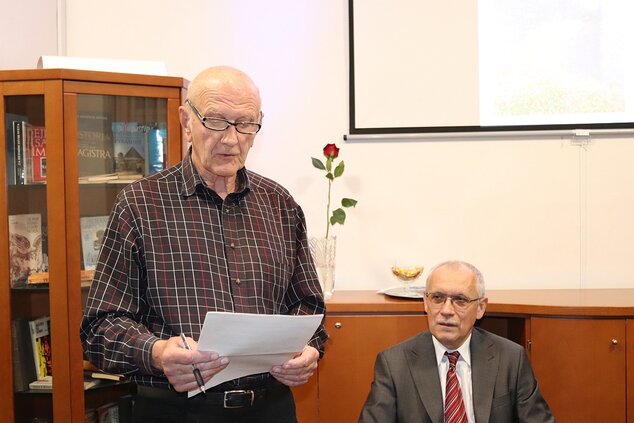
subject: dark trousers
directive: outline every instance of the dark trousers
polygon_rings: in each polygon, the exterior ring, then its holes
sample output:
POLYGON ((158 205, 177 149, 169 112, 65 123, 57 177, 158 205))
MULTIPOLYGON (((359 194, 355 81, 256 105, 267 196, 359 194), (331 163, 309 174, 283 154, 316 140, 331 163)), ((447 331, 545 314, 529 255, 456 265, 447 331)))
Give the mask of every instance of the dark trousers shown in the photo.
POLYGON ((165 390, 155 390, 160 392, 141 390, 134 400, 132 422, 137 423, 267 423, 297 423, 295 404, 290 388, 274 380, 268 383, 265 397, 249 406, 234 408, 226 408, 221 404, 209 402, 201 395, 188 399, 181 394, 165 390))

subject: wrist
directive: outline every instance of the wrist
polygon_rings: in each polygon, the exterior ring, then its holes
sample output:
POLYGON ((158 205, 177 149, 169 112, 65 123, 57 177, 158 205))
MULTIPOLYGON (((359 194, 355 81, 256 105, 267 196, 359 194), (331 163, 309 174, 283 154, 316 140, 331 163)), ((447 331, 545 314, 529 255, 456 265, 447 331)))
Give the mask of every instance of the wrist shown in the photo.
POLYGON ((158 340, 152 345, 151 356, 151 366, 155 369, 162 373, 163 373, 163 368, 162 359, 163 353, 167 344, 167 340, 158 340))

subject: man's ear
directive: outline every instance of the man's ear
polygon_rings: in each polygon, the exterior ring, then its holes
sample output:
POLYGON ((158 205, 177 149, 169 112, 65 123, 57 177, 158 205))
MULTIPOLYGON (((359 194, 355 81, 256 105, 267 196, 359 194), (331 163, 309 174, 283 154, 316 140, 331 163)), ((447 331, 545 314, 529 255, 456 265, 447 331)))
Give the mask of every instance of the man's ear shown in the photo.
POLYGON ((183 141, 191 142, 191 129, 190 119, 191 119, 190 115, 187 111, 184 106, 179 106, 179 117, 180 123, 183 129, 183 133, 185 138, 183 141))
POLYGON ((477 317, 475 318, 480 319, 484 316, 487 304, 488 304, 488 298, 484 297, 486 298, 481 299, 478 304, 477 317))

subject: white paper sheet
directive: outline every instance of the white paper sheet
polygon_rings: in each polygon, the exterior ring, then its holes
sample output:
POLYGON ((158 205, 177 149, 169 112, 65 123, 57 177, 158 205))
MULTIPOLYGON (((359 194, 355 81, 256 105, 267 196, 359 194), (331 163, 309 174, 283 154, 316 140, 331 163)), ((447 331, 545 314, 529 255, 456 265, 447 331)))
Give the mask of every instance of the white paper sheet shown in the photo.
MULTIPOLYGON (((202 351, 214 351, 223 356, 229 357, 230 362, 228 366, 206 383, 205 388, 208 389, 221 383, 240 377, 252 374, 268 372, 274 365, 281 365, 303 349, 315 332, 323 318, 323 314, 317 315, 273 315, 218 312, 208 312, 206 316, 198 343, 198 349, 202 351)), ((189 392, 190 397, 200 392, 197 389, 189 392)))

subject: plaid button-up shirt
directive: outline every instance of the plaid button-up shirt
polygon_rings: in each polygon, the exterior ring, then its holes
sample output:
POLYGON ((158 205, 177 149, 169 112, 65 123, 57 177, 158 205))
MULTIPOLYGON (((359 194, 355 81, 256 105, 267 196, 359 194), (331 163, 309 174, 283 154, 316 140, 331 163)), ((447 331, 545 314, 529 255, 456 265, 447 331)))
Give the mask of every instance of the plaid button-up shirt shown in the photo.
MULTIPOLYGON (((307 242, 305 218, 302 209, 285 189, 273 181, 243 168, 238 173, 237 190, 223 199, 207 187, 192 164, 190 153, 177 165, 131 184, 123 189, 116 198, 104 236, 98 264, 88 296, 80 332, 85 352, 93 364, 106 371, 129 374, 136 383, 167 388, 167 378, 151 365, 151 348, 156 341, 184 333, 198 340, 206 312, 219 311, 265 314, 321 314, 326 310, 307 242)), ((323 352, 323 345, 328 336, 322 324, 308 344, 323 352)))

